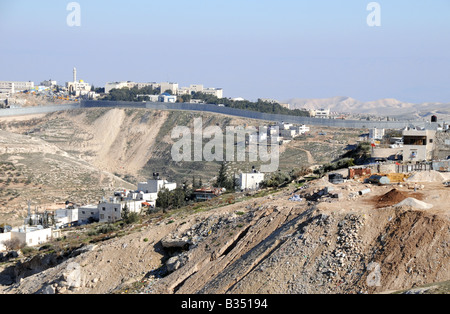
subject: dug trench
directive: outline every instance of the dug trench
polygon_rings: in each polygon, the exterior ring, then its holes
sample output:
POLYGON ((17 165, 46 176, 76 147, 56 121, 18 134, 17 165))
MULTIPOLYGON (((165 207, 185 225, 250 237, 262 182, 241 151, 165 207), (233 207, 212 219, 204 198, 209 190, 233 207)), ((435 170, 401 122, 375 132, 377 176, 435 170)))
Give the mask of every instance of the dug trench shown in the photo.
POLYGON ((402 208, 386 208, 373 212, 322 213, 314 208, 281 208, 272 207, 248 213, 253 218, 240 234, 235 237, 231 244, 221 245, 213 250, 214 244, 221 237, 220 230, 216 237, 207 239, 200 245, 189 252, 189 259, 185 265, 152 286, 151 293, 234 293, 380 293, 384 291, 398 290, 428 283, 449 280, 449 255, 448 251, 449 225, 446 219, 426 212, 402 208), (376 283, 369 280, 374 274, 373 264, 379 265, 379 279, 376 283))

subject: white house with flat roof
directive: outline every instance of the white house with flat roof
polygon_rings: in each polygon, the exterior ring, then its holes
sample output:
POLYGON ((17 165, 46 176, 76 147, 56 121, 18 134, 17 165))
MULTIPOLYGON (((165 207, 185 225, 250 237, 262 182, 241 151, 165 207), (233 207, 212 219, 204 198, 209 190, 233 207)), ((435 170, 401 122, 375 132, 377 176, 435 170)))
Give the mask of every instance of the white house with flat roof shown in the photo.
POLYGON ((99 213, 99 222, 113 222, 118 221, 122 219, 122 214, 125 207, 127 207, 130 213, 134 212, 135 213, 140 213, 142 208, 143 201, 139 200, 121 200, 117 198, 113 198, 108 202, 103 202, 98 205, 99 213))
POLYGON ((176 183, 169 183, 168 181, 164 180, 156 179, 152 179, 154 180, 149 180, 146 182, 142 182, 138 183, 138 191, 141 191, 145 193, 156 193, 156 194, 160 191, 164 189, 166 189, 170 191, 174 190, 178 187, 176 183))
POLYGON ((57 226, 63 226, 70 225, 78 221, 79 217, 79 209, 77 208, 65 208, 63 209, 59 209, 55 211, 55 222, 57 226))
POLYGON ((433 151, 435 146, 436 134, 436 130, 422 130, 412 129, 408 128, 408 129, 403 130, 403 161, 409 161, 413 162, 420 161, 428 161, 432 159, 433 155, 433 151))
POLYGON ((254 173, 241 173, 240 176, 240 189, 244 191, 247 190, 254 190, 259 189, 260 185, 264 180, 265 175, 262 173, 252 172, 254 173))

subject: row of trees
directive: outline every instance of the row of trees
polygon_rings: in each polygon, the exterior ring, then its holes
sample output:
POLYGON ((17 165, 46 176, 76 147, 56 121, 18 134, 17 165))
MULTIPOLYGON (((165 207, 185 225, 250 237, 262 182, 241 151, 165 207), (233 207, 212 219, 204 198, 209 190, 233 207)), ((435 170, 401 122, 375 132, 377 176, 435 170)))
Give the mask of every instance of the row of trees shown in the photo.
POLYGON ((192 97, 194 99, 198 99, 202 100, 206 103, 210 104, 223 105, 227 107, 247 110, 273 114, 281 114, 299 116, 309 116, 308 112, 296 109, 292 110, 286 108, 277 103, 267 102, 260 99, 256 102, 252 102, 247 100, 240 101, 236 101, 226 98, 217 98, 216 96, 204 94, 204 93, 199 92, 193 94, 192 97))
POLYGON ((136 87, 130 88, 112 89, 109 94, 104 97, 103 100, 116 101, 131 101, 129 102, 139 101, 137 102, 148 100, 148 97, 138 97, 138 95, 160 95, 160 88, 156 88, 154 89, 150 86, 141 88, 136 87))

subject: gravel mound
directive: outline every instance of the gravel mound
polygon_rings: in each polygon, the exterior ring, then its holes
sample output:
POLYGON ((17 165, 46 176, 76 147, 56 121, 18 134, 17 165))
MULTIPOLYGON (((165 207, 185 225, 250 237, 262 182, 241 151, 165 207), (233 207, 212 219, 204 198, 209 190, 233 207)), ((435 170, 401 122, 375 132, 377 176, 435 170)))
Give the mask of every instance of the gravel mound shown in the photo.
POLYGON ((414 198, 408 198, 404 200, 396 205, 396 207, 406 206, 410 206, 419 209, 430 209, 434 206, 433 205, 420 201, 414 198))

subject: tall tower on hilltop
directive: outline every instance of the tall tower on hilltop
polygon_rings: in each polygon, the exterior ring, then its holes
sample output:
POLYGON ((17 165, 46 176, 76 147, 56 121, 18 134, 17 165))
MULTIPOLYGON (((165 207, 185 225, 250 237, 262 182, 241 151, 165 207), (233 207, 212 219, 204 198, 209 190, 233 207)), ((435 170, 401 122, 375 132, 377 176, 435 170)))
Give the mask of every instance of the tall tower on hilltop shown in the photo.
POLYGON ((77 82, 77 71, 75 66, 73 69, 73 82, 77 82))

